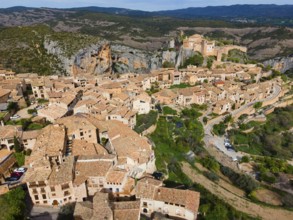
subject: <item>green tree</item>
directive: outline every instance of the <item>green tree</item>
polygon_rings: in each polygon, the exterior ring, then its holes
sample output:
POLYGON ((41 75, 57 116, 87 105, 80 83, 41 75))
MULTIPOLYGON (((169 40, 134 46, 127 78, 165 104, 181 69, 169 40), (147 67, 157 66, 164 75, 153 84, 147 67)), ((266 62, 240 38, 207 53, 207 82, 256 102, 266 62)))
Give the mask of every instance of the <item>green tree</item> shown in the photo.
POLYGON ((174 68, 175 66, 175 64, 171 62, 168 61, 164 61, 163 65, 162 63, 163 68, 174 68))
POLYGON ((18 110, 18 104, 15 102, 10 102, 8 105, 7 110, 10 112, 14 112, 18 110))
POLYGON ((257 102, 252 106, 256 109, 258 109, 262 107, 262 102, 257 102))
POLYGON ((194 56, 190 57, 189 58, 185 60, 183 67, 185 68, 190 65, 202 66, 204 60, 203 56, 199 53, 195 54, 194 56))
POLYGON ((246 163, 248 163, 250 160, 248 156, 244 156, 241 158, 241 162, 246 163))
POLYGON ((207 117, 203 117, 203 121, 205 125, 206 124, 208 120, 208 118, 207 117))
POLYGON ((15 135, 14 138, 14 148, 17 153, 21 152, 21 146, 19 141, 15 135))
POLYGON ((0 203, 1 211, 0 220, 17 220, 24 219, 25 217, 25 206, 26 208, 25 199, 25 191, 20 187, 17 188, 12 190, 5 194, 0 196, 0 203))

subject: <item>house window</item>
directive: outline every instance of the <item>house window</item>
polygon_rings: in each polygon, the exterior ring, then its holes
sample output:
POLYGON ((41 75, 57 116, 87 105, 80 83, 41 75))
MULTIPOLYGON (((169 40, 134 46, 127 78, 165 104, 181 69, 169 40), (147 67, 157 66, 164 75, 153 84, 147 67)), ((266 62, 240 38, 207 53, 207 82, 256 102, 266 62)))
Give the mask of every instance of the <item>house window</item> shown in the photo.
POLYGON ((39 200, 39 199, 38 195, 36 195, 34 196, 35 200, 39 200))
POLYGON ((42 198, 45 199, 46 199, 46 194, 42 194, 42 198))
POLYGON ((80 136, 83 136, 83 132, 80 132, 80 136))
POLYGON ((146 207, 147 207, 147 202, 143 202, 143 206, 146 207))

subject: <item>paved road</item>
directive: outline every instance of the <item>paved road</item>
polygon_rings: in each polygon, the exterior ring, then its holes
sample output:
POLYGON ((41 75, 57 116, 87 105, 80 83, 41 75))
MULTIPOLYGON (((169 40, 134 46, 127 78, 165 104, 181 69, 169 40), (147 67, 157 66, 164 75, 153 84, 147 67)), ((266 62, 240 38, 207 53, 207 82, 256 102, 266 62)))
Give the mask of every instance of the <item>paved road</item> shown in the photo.
POLYGON ((59 208, 47 207, 38 206, 34 205, 30 213, 30 219, 39 220, 57 220, 59 211, 59 208))
MULTIPOLYGON (((224 137, 222 137, 216 136, 212 134, 212 130, 214 125, 220 123, 227 116, 223 115, 225 116, 220 116, 216 118, 211 120, 208 124, 204 126, 205 134, 204 140, 205 144, 206 147, 213 146, 217 147, 217 148, 229 157, 233 159, 234 158, 240 158, 244 155, 240 152, 230 151, 228 151, 224 145, 224 137)), ((258 100, 248 103, 233 111, 231 113, 232 116, 235 115, 249 107, 252 106, 257 102, 261 102, 270 100, 275 98, 279 95, 281 91, 281 87, 278 85, 276 85, 272 94, 267 98, 262 100, 258 100)))
POLYGON ((26 108, 19 110, 16 114, 20 116, 20 118, 30 118, 33 116, 27 113, 28 109, 32 109, 36 107, 37 105, 38 104, 34 104, 26 108))

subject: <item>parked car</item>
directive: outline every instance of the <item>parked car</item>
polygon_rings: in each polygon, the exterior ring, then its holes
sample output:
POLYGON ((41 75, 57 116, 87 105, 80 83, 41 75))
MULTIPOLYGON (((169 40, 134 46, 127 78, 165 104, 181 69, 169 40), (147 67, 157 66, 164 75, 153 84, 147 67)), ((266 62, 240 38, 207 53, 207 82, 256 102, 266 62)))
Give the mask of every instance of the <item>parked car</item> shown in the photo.
POLYGON ((21 172, 13 172, 11 175, 11 177, 20 177, 24 174, 21 172))
POLYGON ((20 177, 14 176, 13 177, 9 177, 4 180, 7 182, 11 182, 16 181, 20 179, 20 177))
POLYGON ((27 171, 27 168, 23 167, 18 168, 14 169, 14 172, 18 172, 23 173, 27 171))
POLYGON ((38 107, 37 105, 35 109, 38 110, 42 109, 44 107, 40 105, 38 105, 38 107))
POLYGON ((155 178, 155 179, 160 180, 163 178, 163 173, 156 171, 151 175, 155 178))
POLYGON ((16 115, 11 116, 10 119, 12 120, 20 118, 20 116, 16 114, 16 115))

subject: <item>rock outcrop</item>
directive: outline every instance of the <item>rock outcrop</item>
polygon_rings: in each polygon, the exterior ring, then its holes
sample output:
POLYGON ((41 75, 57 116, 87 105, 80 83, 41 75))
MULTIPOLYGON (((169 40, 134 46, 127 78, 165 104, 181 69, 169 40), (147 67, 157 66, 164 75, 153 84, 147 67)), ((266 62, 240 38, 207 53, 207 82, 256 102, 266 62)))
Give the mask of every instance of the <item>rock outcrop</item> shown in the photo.
POLYGON ((293 68, 293 56, 289 56, 287 57, 280 57, 273 59, 268 60, 263 63, 265 67, 266 66, 270 66, 274 69, 279 71, 283 73, 287 71, 288 70, 293 68))
POLYGON ((88 73, 96 75, 97 74, 107 73, 111 73, 112 71, 112 66, 111 49, 110 44, 107 42, 103 42, 102 44, 98 45, 92 45, 92 46, 81 51, 75 55, 75 57, 73 65, 73 70, 72 74, 75 75, 81 73, 88 73))
POLYGON ((162 54, 162 60, 163 64, 165 62, 167 62, 175 64, 176 62, 176 53, 175 51, 171 51, 167 50, 169 51, 163 51, 162 54))
POLYGON ((146 52, 141 50, 135 49, 125 46, 117 45, 113 45, 112 48, 113 71, 113 72, 120 73, 132 72, 137 73, 142 73, 149 72, 150 70, 159 68, 162 64, 161 54, 150 54, 146 52))
MULTIPOLYGON (((44 45, 48 53, 56 55, 60 60, 63 68, 68 75, 75 75, 83 73, 87 73, 95 75, 99 74, 108 73, 125 73, 129 72, 138 73, 146 73, 151 70, 160 68, 162 65, 162 53, 160 52, 150 54, 150 53, 140 50, 131 48, 126 46, 118 45, 110 45, 110 43, 106 41, 102 41, 98 44, 92 45, 86 48, 80 50, 70 57, 66 56, 66 53, 59 47, 58 42, 46 39, 44 45)), ((169 56, 168 60, 172 60, 176 59, 176 53, 169 56)))

